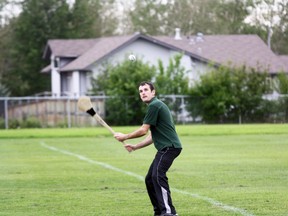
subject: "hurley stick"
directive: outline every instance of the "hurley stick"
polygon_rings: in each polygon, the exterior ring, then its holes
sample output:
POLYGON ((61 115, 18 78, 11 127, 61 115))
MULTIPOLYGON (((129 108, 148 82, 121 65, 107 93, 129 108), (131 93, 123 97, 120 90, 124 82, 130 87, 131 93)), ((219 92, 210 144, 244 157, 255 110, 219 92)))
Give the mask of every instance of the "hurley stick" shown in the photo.
POLYGON ((103 126, 107 129, 114 135, 115 133, 115 131, 99 116, 94 109, 91 102, 90 98, 86 96, 81 96, 78 100, 77 104, 79 109, 83 111, 88 113, 89 114, 94 118, 103 126))

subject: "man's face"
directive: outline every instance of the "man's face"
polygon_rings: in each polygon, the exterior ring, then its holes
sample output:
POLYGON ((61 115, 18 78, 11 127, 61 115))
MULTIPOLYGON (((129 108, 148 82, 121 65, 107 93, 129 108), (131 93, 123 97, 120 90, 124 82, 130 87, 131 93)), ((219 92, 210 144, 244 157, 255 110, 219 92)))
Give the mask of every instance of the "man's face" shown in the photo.
POLYGON ((143 102, 148 103, 150 102, 153 97, 155 97, 155 90, 152 90, 151 92, 150 86, 147 84, 146 84, 142 86, 139 86, 139 90, 140 98, 141 98, 143 102))

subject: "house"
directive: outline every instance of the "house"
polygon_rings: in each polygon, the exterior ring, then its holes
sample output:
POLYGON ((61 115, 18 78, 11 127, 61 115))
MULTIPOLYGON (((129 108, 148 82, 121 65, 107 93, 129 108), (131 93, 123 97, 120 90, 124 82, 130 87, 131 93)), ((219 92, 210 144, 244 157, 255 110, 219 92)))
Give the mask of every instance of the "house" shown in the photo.
POLYGON ((245 66, 259 69, 264 71, 266 70, 273 76, 281 71, 288 73, 287 56, 278 56, 270 50, 266 44, 256 35, 204 35, 199 33, 195 36, 187 37, 181 36, 180 29, 175 29, 175 34, 173 37, 165 36, 150 36, 138 33, 132 35, 107 37, 91 39, 52 39, 48 41, 43 56, 43 58, 52 60, 50 64, 40 72, 51 74, 51 90, 53 96, 58 97, 64 95, 68 95, 76 97, 87 93, 91 87, 91 76, 95 77, 105 62, 116 63, 127 59, 128 55, 132 53, 145 62, 156 65, 160 58, 164 66, 168 65, 171 58, 178 53, 184 53, 180 63, 185 67, 188 73, 189 82, 192 86, 194 81, 198 80, 200 75, 206 72, 210 69, 209 64, 216 66, 224 65, 235 66, 245 66))

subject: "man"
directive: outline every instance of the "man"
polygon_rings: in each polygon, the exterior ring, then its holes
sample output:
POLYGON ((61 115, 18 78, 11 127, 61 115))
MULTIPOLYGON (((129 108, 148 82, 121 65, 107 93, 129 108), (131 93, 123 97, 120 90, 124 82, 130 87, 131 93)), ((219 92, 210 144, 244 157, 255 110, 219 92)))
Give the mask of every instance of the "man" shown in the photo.
POLYGON ((144 140, 135 145, 126 144, 125 147, 129 152, 137 150, 148 146, 153 143, 156 149, 158 150, 154 159, 149 169, 145 179, 146 188, 152 204, 154 208, 154 215, 169 216, 177 216, 176 211, 174 206, 173 206, 167 177, 166 173, 171 166, 175 158, 181 153, 182 147, 176 131, 170 111, 166 105, 156 97, 156 91, 153 84, 145 81, 140 83, 139 90, 140 97, 144 103, 148 104, 146 114, 141 127, 133 132, 127 134, 119 133, 115 133, 114 137, 121 142, 126 140, 140 137, 148 134, 144 140), (148 133, 150 129, 151 133, 148 133))

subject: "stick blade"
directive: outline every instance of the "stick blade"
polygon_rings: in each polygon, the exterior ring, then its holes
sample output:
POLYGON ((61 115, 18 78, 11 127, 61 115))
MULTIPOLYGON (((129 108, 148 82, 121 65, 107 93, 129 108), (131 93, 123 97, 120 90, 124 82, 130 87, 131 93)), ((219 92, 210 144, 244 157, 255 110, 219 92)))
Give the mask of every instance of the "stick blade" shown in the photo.
POLYGON ((92 108, 93 107, 90 99, 88 96, 83 96, 79 97, 77 104, 78 108, 83 111, 86 112, 92 108))

